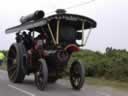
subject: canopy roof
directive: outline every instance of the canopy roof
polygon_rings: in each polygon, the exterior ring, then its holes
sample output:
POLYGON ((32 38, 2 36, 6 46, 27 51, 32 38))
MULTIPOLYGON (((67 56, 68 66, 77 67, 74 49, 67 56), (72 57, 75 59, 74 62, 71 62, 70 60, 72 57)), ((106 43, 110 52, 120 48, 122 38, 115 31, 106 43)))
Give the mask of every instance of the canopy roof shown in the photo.
POLYGON ((81 27, 83 22, 85 23, 84 25, 84 29, 86 29, 95 28, 97 24, 96 23, 95 21, 88 17, 83 16, 74 14, 69 14, 65 13, 67 14, 58 14, 52 15, 48 17, 39 19, 39 20, 27 22, 28 23, 24 23, 17 26, 6 29, 6 33, 18 32, 22 30, 28 30, 38 27, 45 26, 43 27, 47 26, 48 22, 50 24, 55 24, 56 21, 59 20, 64 23, 67 24, 74 26, 74 27, 76 30, 80 30, 83 28, 81 27))

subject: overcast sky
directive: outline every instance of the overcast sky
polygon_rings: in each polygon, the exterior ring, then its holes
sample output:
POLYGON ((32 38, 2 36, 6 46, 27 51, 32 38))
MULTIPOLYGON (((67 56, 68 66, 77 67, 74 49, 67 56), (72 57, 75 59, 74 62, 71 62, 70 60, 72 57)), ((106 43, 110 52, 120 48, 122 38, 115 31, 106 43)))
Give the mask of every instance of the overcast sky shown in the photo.
MULTIPOLYGON (((74 8, 67 10, 68 13, 74 13, 84 15, 92 18, 97 21, 98 25, 96 29, 92 30, 92 32, 87 44, 87 45, 85 48, 93 50, 104 51, 107 46, 108 46, 119 49, 127 49, 128 51, 128 0, 96 0, 96 1, 86 5, 74 8)), ((16 25, 20 24, 19 20, 21 16, 23 16, 33 12, 36 10, 43 10, 48 14, 46 15, 50 15, 50 11, 51 12, 59 8, 67 8, 74 5, 79 4, 83 2, 90 1, 88 0, 0 0, 1 1, 0 4, 0 50, 3 49, 8 49, 11 43, 15 42, 15 34, 5 34, 5 29, 16 25)))

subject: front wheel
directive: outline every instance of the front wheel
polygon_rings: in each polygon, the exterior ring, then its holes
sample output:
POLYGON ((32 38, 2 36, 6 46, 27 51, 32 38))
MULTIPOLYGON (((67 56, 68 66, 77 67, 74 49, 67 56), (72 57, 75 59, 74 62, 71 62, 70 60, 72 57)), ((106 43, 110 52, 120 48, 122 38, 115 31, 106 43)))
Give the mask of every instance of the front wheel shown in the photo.
POLYGON ((84 84, 85 78, 85 70, 83 65, 78 61, 74 61, 71 66, 70 71, 70 81, 73 88, 73 89, 78 90, 80 90, 84 84))
POLYGON ((39 68, 37 72, 35 74, 35 83, 38 89, 40 90, 44 90, 47 84, 48 78, 48 69, 46 63, 44 59, 40 59, 38 60, 39 64, 39 68))

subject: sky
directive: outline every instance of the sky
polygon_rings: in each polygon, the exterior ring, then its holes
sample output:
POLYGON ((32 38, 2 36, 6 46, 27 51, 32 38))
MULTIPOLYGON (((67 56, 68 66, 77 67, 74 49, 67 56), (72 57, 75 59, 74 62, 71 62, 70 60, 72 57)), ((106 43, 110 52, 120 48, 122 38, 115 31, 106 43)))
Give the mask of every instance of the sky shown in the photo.
MULTIPOLYGON (((101 51, 101 52, 105 51, 105 48, 108 47, 112 47, 118 49, 124 49, 128 50, 128 13, 127 9, 128 9, 127 3, 128 5, 128 0, 95 0, 94 2, 86 4, 82 6, 75 7, 67 10, 68 13, 73 13, 83 15, 89 17, 93 19, 97 22, 97 28, 93 29, 91 34, 89 38, 86 46, 83 47, 85 48, 96 51, 101 51)), ((53 14, 53 11, 57 10, 55 9, 66 8, 84 3, 84 2, 88 2, 90 0, 0 0, 0 50, 7 50, 11 44, 15 42, 15 34, 5 34, 5 29, 9 28, 10 27, 15 26, 20 24, 19 20, 21 16, 24 16, 30 14, 28 13, 32 13, 37 10, 44 10, 46 14, 46 16, 49 15, 53 14)))

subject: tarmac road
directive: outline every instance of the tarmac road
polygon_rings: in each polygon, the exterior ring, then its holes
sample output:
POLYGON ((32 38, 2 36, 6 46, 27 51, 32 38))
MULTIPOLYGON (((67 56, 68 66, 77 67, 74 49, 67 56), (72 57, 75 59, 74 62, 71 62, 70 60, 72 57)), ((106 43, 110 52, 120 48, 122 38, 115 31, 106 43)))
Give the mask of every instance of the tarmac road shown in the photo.
POLYGON ((45 91, 39 91, 36 87, 34 83, 34 77, 32 76, 26 77, 24 82, 21 84, 15 84, 11 83, 8 79, 7 72, 5 71, 0 70, 0 96, 128 96, 128 93, 124 91, 120 91, 115 89, 113 89, 110 87, 98 87, 97 89, 97 86, 92 86, 85 84, 83 88, 79 91, 76 91, 72 90, 70 83, 68 80, 58 80, 57 83, 53 84, 48 84, 48 86, 45 91))

